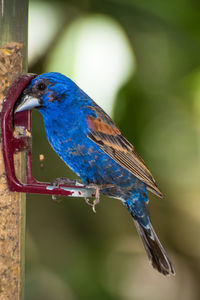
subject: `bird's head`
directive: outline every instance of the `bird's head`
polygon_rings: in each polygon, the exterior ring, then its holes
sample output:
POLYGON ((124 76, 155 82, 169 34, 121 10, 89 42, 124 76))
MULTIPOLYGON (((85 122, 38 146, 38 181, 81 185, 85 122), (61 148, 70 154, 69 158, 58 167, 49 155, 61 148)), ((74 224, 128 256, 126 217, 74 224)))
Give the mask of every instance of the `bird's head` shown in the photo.
POLYGON ((32 80, 30 84, 26 87, 17 103, 16 102, 15 112, 19 112, 36 108, 42 113, 48 113, 57 109, 62 109, 62 106, 69 104, 72 100, 72 96, 77 92, 78 88, 74 82, 70 79, 60 73, 50 72, 51 73, 46 73, 38 76, 32 80))

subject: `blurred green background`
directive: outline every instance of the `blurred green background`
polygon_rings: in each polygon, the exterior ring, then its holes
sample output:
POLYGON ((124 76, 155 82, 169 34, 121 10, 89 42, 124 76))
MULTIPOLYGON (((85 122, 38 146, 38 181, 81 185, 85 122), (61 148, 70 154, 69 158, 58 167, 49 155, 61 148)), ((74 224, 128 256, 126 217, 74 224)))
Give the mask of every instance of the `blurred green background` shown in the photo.
MULTIPOLYGON (((153 225, 175 266, 177 273, 175 277, 165 277, 156 272, 149 264, 130 215, 119 201, 102 196, 95 215, 81 198, 62 198, 60 203, 52 201, 50 196, 28 195, 27 206, 26 264, 25 300, 65 300, 98 299, 113 300, 176 299, 189 300, 200 299, 200 192, 199 188, 200 174, 200 2, 196 0, 179 0, 169 1, 115 0, 35 1, 31 0, 30 5, 29 32, 29 71, 39 73, 50 71, 59 71, 70 77, 111 115, 124 134, 134 145, 152 172, 165 197, 162 201, 149 193, 151 217, 153 225)), ((76 177, 55 154, 46 141, 41 115, 36 110, 33 114, 33 163, 35 176, 40 180, 49 181, 62 176, 74 178, 76 177), (44 155, 44 162, 39 161, 40 153, 44 155)))

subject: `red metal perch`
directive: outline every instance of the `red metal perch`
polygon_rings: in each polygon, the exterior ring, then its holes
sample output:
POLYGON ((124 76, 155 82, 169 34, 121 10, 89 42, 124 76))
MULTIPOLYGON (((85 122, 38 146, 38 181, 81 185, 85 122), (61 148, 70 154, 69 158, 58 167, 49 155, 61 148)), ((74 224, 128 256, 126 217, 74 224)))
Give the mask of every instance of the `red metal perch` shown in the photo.
POLYGON ((89 197, 94 196, 95 192, 94 189, 84 188, 84 185, 70 186, 63 185, 58 187, 46 182, 40 182, 35 179, 32 174, 31 128, 31 111, 19 112, 14 115, 13 109, 16 102, 22 92, 32 79, 36 77, 36 74, 22 74, 11 86, 4 101, 1 116, 2 149, 8 186, 11 191, 30 193, 34 193, 54 195, 61 195, 79 197, 89 197), (21 151, 27 151, 26 179, 26 182, 20 182, 16 176, 14 162, 14 154, 21 151), (22 127, 24 133, 28 133, 28 135, 23 135, 16 138, 13 134, 15 125, 22 127))

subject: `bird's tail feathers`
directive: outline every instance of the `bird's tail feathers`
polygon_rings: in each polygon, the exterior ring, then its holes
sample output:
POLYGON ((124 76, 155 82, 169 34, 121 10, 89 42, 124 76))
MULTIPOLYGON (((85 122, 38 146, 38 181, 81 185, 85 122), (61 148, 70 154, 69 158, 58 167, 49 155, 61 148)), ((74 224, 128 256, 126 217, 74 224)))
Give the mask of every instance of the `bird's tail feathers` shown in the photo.
POLYGON ((135 224, 138 232, 142 240, 145 249, 149 259, 153 267, 159 271, 161 273, 165 275, 169 275, 171 274, 175 275, 175 270, 166 252, 160 242, 151 224, 149 225, 151 234, 149 232, 149 228, 148 230, 146 229, 142 226, 134 219, 135 224))

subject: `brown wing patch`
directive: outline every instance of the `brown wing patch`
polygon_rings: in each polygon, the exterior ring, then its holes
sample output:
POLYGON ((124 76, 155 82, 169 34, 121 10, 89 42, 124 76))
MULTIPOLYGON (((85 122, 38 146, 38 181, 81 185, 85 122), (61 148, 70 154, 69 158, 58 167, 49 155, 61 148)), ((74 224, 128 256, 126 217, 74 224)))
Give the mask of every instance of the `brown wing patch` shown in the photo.
POLYGON ((105 134, 112 135, 120 134, 120 132, 118 128, 116 127, 112 127, 108 124, 104 122, 99 118, 94 118, 89 116, 87 119, 88 126, 94 131, 100 132, 105 134))
POLYGON ((89 116, 87 118, 88 127, 89 127, 88 137, 93 141, 107 154, 119 164, 126 169, 135 176, 146 184, 148 189, 160 197, 164 197, 156 185, 153 177, 150 171, 149 171, 141 157, 138 155, 134 148, 122 134, 113 122, 111 118, 99 107, 95 107, 91 107, 91 109, 96 112, 97 118, 89 116))

